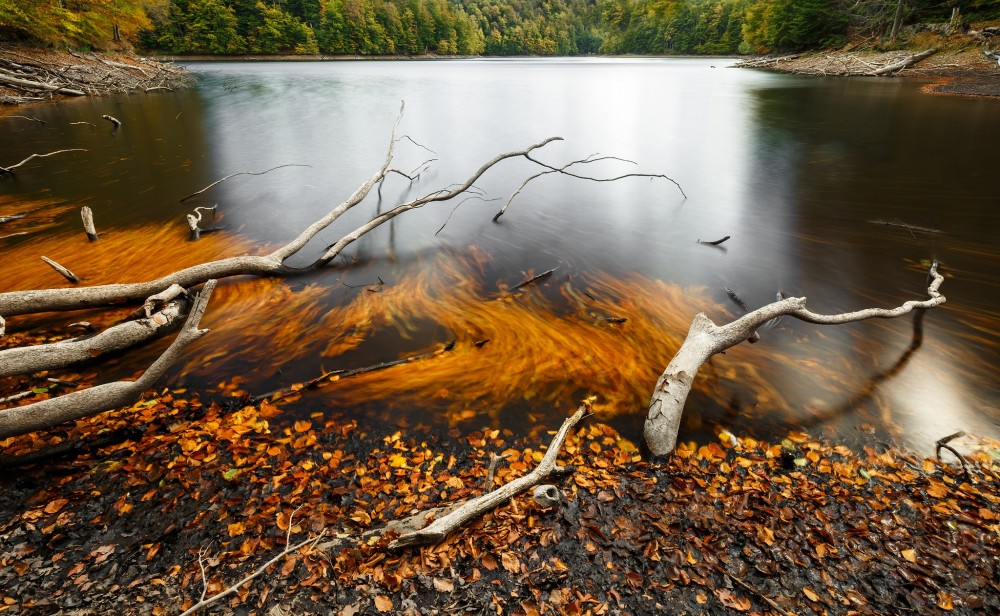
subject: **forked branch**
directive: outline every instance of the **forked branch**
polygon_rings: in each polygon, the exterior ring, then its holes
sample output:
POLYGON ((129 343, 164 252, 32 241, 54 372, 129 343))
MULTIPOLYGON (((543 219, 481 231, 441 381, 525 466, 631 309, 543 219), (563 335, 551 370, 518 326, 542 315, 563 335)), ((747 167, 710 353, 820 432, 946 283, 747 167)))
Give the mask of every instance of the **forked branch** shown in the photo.
POLYGON ((928 299, 920 301, 911 300, 893 309, 870 308, 842 314, 824 315, 811 312, 805 306, 807 298, 785 298, 753 311, 724 326, 718 326, 703 313, 695 315, 685 340, 658 380, 650 402, 644 428, 645 440, 651 452, 657 455, 667 454, 675 448, 683 409, 699 369, 711 357, 747 340, 755 339, 759 328, 779 317, 789 316, 811 323, 825 325, 843 324, 875 318, 896 318, 917 310, 925 310, 944 304, 946 299, 938 290, 944 279, 935 260, 929 271, 930 281, 927 291, 928 299))

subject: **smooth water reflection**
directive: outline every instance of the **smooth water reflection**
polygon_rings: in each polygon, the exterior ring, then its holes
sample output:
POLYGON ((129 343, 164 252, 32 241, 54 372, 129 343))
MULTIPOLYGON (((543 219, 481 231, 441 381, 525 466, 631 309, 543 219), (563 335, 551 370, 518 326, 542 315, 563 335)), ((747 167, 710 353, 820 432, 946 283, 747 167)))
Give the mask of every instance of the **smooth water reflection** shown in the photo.
MULTIPOLYGON (((394 176, 375 197, 321 236, 310 256, 378 211, 404 199, 462 181, 486 159, 557 135, 566 139, 538 151, 538 159, 556 165, 597 153, 629 159, 637 164, 611 161, 581 168, 604 177, 627 172, 665 173, 683 186, 687 199, 665 180, 630 179, 608 184, 548 176, 527 186, 497 225, 489 219, 535 167, 525 161, 508 161, 476 183, 495 202, 469 201, 453 212, 449 203, 414 211, 356 243, 347 253, 356 264, 344 277, 355 283, 411 275, 446 250, 461 254, 473 244, 490 256, 481 271, 486 281, 516 282, 524 273, 559 266, 560 285, 594 272, 618 278, 633 276, 698 287, 719 303, 710 315, 720 322, 731 317, 723 287, 733 287, 751 307, 770 302, 777 290, 809 297, 811 309, 829 313, 920 298, 928 258, 945 262, 947 306, 926 315, 918 329, 911 318, 830 328, 785 321, 754 349, 735 348, 706 375, 714 392, 696 395, 688 410, 698 419, 758 431, 770 403, 806 410, 802 422, 831 426, 841 419, 878 425, 920 448, 955 430, 1000 436, 1000 386, 997 382, 998 206, 991 146, 1000 138, 1000 102, 923 95, 915 84, 892 81, 812 79, 730 69, 719 59, 571 60, 193 64, 204 79, 199 90, 172 95, 87 101, 36 110, 46 128, 7 121, 0 124, 5 161, 56 148, 87 147, 89 153, 0 184, 0 189, 25 199, 46 197, 92 206, 104 225, 125 227, 143 221, 177 220, 194 205, 219 202, 226 226, 260 242, 282 243, 350 193, 380 165, 401 100, 407 101, 401 130, 431 151, 400 141, 396 167, 409 172, 436 158, 414 187, 394 176), (261 170, 291 162, 311 165, 276 170, 264 176, 234 178, 186 205, 178 199, 229 173, 261 170), (764 376, 750 386, 725 371, 730 360, 764 376), (98 117, 109 110, 125 124, 112 134, 98 117), (904 222, 941 231, 932 235, 872 221, 904 222), (733 236, 719 249, 695 242, 733 236), (99 126, 66 124, 85 119, 99 126)), ((359 365, 394 357, 448 335, 433 320, 412 326, 407 339, 377 340, 348 356, 359 365)), ((519 423, 526 412, 546 422, 576 403, 570 398, 560 408, 506 399, 488 401, 514 409, 501 423, 519 423)), ((315 374, 315 360, 284 363, 260 387, 315 374)), ((208 383, 249 368, 235 356, 213 359, 208 383)), ((318 278, 334 304, 345 290, 333 274, 318 278)), ((642 408, 617 416, 622 427, 637 434, 642 408)), ((578 354, 600 352, 583 339, 578 354)))

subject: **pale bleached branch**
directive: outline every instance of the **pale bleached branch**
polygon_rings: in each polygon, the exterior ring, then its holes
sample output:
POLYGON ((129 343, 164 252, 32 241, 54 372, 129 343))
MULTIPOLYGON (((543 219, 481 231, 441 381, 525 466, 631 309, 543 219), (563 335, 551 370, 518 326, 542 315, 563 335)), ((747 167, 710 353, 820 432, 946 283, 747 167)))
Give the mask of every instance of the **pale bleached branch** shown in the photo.
POLYGON ((64 149, 42 154, 32 154, 18 163, 4 167, 0 165, 0 172, 4 172, 14 174, 13 170, 20 167, 36 158, 46 158, 57 154, 69 152, 84 152, 88 150, 80 148, 71 148, 69 149, 64 149))
POLYGON ((836 325, 876 318, 896 318, 918 310, 925 310, 944 304, 947 299, 938 291, 945 278, 938 272, 938 265, 935 261, 929 270, 930 280, 927 290, 928 300, 910 300, 893 309, 869 308, 847 313, 828 315, 816 314, 805 308, 806 298, 785 298, 748 313, 724 326, 715 325, 704 313, 697 314, 683 343, 658 380, 649 405, 644 427, 645 440, 651 452, 657 455, 667 454, 675 448, 683 409, 699 369, 712 356, 758 336, 757 329, 783 316, 790 316, 813 324, 836 325))

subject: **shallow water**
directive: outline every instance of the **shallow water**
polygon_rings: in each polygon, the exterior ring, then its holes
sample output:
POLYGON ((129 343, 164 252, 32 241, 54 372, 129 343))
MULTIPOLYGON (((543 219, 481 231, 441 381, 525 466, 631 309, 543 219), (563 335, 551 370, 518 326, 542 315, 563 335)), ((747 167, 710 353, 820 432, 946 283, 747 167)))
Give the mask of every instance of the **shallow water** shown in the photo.
MULTIPOLYGON (((207 323, 215 329, 171 376, 172 383, 213 388, 237 375, 252 375, 238 387, 254 394, 317 375, 321 368, 357 367, 426 351, 455 338, 455 350, 441 357, 333 383, 288 408, 335 408, 394 421, 463 426, 553 424, 586 395, 597 395, 599 413, 638 441, 648 392, 699 309, 721 322, 738 313, 723 289, 731 287, 752 307, 770 302, 777 291, 806 296, 813 311, 837 312, 922 298, 928 260, 942 260, 948 304, 922 317, 825 328, 784 320, 757 345, 735 348, 707 365, 687 409, 686 435, 717 425, 770 438, 793 426, 865 439, 895 438, 920 449, 957 430, 1000 437, 998 197, 993 144, 1000 138, 1000 102, 924 95, 916 83, 887 80, 806 78, 727 68, 723 59, 536 59, 298 63, 196 63, 202 85, 186 92, 82 101, 30 109, 47 124, 0 118, 1 165, 37 152, 87 148, 34 161, 0 183, 0 215, 30 210, 32 216, 1 232, 29 230, 29 234, 0 240, 5 266, 1 290, 62 284, 36 255, 52 255, 91 282, 141 278, 216 254, 237 254, 283 243, 350 193, 380 165, 401 100, 407 104, 400 130, 424 147, 400 141, 395 167, 421 175, 413 185, 397 175, 303 252, 310 257, 379 210, 463 180, 486 159, 557 135, 565 138, 538 151, 539 160, 555 165, 597 154, 625 158, 580 166, 581 172, 603 178, 631 172, 666 174, 682 186, 686 199, 670 181, 632 178, 606 184, 549 175, 529 183, 496 225, 490 218, 537 167, 524 160, 505 161, 476 183, 485 199, 434 205, 410 212, 352 245, 334 270, 288 283, 265 281, 223 288, 207 323), (225 231, 188 244, 183 217, 193 206, 218 204, 225 231), (77 208, 90 204, 107 242, 99 257, 80 231, 77 208), (306 165, 233 178, 184 203, 179 200, 225 175, 294 163, 306 165), (505 288, 552 267, 555 274, 517 297, 506 297, 505 288), (123 128, 113 132, 102 113, 122 119, 123 128), (720 248, 695 242, 731 236, 720 248), (625 324, 609 324, 605 316, 629 318, 625 324)), ((112 364, 128 375, 162 347, 155 345, 112 364)))

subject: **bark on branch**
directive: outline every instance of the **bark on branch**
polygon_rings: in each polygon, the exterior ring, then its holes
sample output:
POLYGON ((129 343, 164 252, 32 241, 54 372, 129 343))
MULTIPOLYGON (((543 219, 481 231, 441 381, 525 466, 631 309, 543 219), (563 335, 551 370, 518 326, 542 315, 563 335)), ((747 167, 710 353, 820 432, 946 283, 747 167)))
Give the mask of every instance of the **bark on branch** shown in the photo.
POLYGON ((944 279, 938 271, 938 264, 934 261, 929 272, 928 299, 920 301, 911 300, 893 309, 870 308, 842 314, 824 315, 811 312, 805 306, 807 298, 785 298, 753 311, 724 326, 715 325, 703 312, 695 316, 685 340, 658 380, 649 405, 644 427, 645 440, 651 452, 656 455, 669 454, 675 447, 684 406, 698 371, 709 358, 742 342, 756 337, 759 328, 779 317, 790 316, 811 323, 823 325, 835 325, 875 318, 894 318, 905 315, 915 310, 924 310, 944 304, 946 299, 938 290, 944 279))
POLYGON ((543 482, 552 475, 562 473, 564 469, 556 465, 556 460, 569 431, 584 417, 586 407, 580 407, 572 416, 566 419, 550 444, 542 460, 536 468, 529 473, 481 496, 467 501, 440 517, 421 529, 405 533, 389 544, 389 549, 395 549, 436 543, 442 540, 450 533, 507 501, 513 497, 543 482))
POLYGON ((52 398, 28 405, 0 410, 0 439, 49 428, 61 423, 132 404, 164 374, 177 360, 188 345, 209 331, 198 327, 216 283, 209 279, 196 299, 182 330, 171 344, 149 368, 136 381, 118 381, 75 392, 56 398, 52 398))

